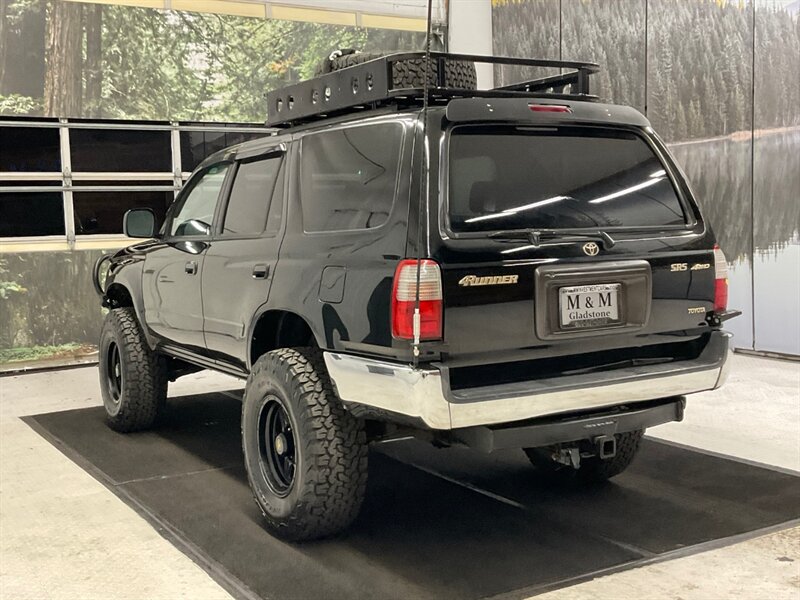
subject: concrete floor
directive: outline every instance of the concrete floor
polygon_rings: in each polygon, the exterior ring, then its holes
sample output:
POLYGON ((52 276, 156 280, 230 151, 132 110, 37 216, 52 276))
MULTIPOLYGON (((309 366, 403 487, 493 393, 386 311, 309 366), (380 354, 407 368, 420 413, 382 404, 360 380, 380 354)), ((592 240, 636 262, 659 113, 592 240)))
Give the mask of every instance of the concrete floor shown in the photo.
MULTIPOLYGON (((21 421, 20 416, 100 405, 95 368, 78 369, 0 378, 0 598, 186 598, 198 599, 231 597, 201 569, 105 487, 73 463, 21 421)), ((800 363, 757 358, 736 355, 727 388, 691 397, 684 423, 669 424, 649 431, 650 435, 676 443, 800 473, 800 363)), ((541 598, 784 598, 800 598, 800 526, 716 548, 700 553, 596 578, 591 581, 545 594, 541 598)), ((170 396, 239 388, 241 382, 217 374, 203 373, 180 380, 170 386, 170 396)))

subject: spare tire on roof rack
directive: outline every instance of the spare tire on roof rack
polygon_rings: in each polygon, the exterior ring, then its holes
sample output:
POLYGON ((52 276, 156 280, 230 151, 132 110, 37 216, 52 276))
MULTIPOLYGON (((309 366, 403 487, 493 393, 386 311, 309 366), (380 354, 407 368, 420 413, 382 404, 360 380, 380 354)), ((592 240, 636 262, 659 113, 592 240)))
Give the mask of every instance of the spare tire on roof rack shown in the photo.
MULTIPOLYGON (((444 59, 444 80, 441 87, 457 89, 473 90, 477 89, 477 80, 475 64, 470 61, 444 59)), ((372 53, 362 52, 352 49, 343 49, 335 51, 319 64, 315 72, 315 77, 380 58, 389 54, 383 53, 372 53)), ((414 58, 395 61, 392 65, 393 87, 398 88, 422 88, 424 84, 425 64, 425 58, 414 58)), ((439 65, 438 60, 432 58, 429 75, 429 84, 432 88, 437 86, 439 65)))

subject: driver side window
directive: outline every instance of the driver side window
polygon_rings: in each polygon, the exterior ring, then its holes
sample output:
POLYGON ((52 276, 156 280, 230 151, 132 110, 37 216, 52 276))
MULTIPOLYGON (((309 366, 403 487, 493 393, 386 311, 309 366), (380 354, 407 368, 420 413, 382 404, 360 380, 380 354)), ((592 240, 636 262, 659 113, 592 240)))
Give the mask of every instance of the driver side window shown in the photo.
POLYGON ((208 235, 211 231, 213 218, 217 202, 229 165, 225 164, 214 165, 206 171, 188 193, 171 222, 169 232, 171 236, 201 236, 208 235))

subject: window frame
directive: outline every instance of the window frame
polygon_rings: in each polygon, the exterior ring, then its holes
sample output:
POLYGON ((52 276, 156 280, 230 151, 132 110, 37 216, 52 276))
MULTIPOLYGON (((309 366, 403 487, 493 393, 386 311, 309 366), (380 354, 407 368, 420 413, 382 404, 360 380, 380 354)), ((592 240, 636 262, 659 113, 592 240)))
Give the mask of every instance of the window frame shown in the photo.
POLYGON ((229 171, 230 179, 223 188, 224 195, 218 209, 218 218, 215 214, 216 223, 212 228, 212 237, 213 241, 255 239, 277 237, 283 231, 285 224, 285 218, 276 232, 268 232, 267 227, 271 209, 281 178, 283 178, 283 185, 281 191, 283 197, 281 211, 285 211, 287 188, 287 175, 290 169, 287 168, 288 158, 287 144, 282 143, 255 154, 247 154, 235 157, 233 164, 233 169, 229 171), (277 157, 280 161, 274 187, 270 196, 263 230, 258 233, 235 234, 224 232, 224 222, 227 214, 234 185, 242 164, 269 160, 277 157))
POLYGON ((367 232, 380 232, 392 222, 392 218, 397 206, 402 174, 406 151, 409 125, 406 119, 393 116, 389 118, 381 118, 355 123, 346 123, 307 133, 299 140, 297 155, 296 181, 297 198, 299 199, 300 217, 303 235, 309 236, 328 235, 339 235, 351 233, 360 234, 367 232), (401 130, 400 146, 398 155, 397 172, 392 203, 387 219, 376 227, 312 231, 307 230, 303 210, 302 176, 303 172, 303 147, 307 137, 360 127, 373 127, 385 124, 397 125, 401 130))
POLYGON ((167 241, 182 241, 186 240, 201 241, 207 241, 213 239, 219 223, 221 200, 227 196, 231 185, 234 161, 226 159, 208 165, 201 170, 195 172, 183 187, 168 210, 158 237, 167 241), (175 218, 184 205, 186 200, 198 184, 210 170, 223 165, 227 167, 223 182, 217 197, 213 214, 210 233, 206 235, 173 235, 169 233, 175 218))
MULTIPOLYGON (((693 230, 698 224, 697 214, 674 164, 661 149, 654 138, 641 128, 629 126, 599 125, 573 125, 569 126, 597 130, 623 131, 635 135, 647 146, 662 165, 674 190, 685 217, 684 224, 669 225, 623 226, 580 228, 560 228, 552 230, 560 234, 580 234, 590 232, 597 232, 598 228, 610 233, 671 232, 684 232, 693 230)), ((469 232, 453 231, 450 221, 450 192, 449 188, 450 176, 450 145, 453 133, 462 128, 474 129, 484 127, 488 129, 504 125, 468 123, 456 125, 447 129, 444 134, 440 148, 439 165, 439 208, 438 212, 440 233, 452 239, 485 239, 497 234, 524 231, 529 229, 504 229, 469 232)), ((515 127, 521 124, 509 123, 504 126, 515 127)))
POLYGON ((260 124, 144 121, 61 119, 44 117, 32 119, 14 116, 0 117, 0 135, 8 128, 31 127, 57 130, 59 135, 61 169, 57 171, 25 172, 0 172, 0 194, 28 192, 60 192, 62 196, 65 233, 47 236, 18 235, 0 238, 0 253, 15 251, 62 250, 80 250, 104 248, 122 248, 137 241, 125 236, 121 229, 118 233, 77 233, 74 216, 73 194, 83 192, 168 192, 173 196, 168 203, 167 214, 192 174, 181 170, 181 135, 195 131, 245 134, 262 138, 274 135, 275 131, 260 124), (79 129, 120 130, 149 130, 170 132, 171 168, 169 172, 73 172, 72 165, 70 133, 79 129), (134 181, 143 185, 129 185, 126 181, 134 181), (45 185, 51 182, 56 185, 45 185))

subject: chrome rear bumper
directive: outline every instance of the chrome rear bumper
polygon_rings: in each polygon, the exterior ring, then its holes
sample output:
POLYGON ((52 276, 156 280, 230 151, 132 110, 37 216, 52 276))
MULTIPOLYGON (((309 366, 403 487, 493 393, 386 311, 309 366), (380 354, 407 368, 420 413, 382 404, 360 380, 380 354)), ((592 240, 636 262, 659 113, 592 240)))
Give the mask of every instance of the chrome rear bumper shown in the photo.
POLYGON ((437 368, 415 369, 410 366, 330 352, 324 354, 328 371, 341 399, 347 404, 361 405, 419 420, 431 429, 443 430, 508 423, 552 415, 688 394, 715 389, 723 384, 727 376, 730 333, 715 331, 699 357, 693 360, 558 377, 519 383, 489 386, 452 391, 447 380, 437 368))

